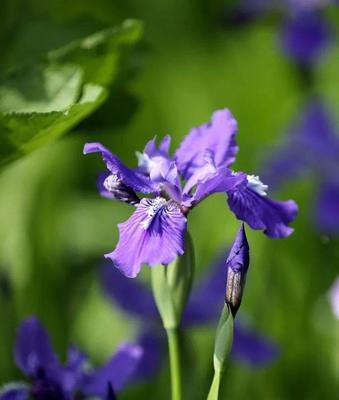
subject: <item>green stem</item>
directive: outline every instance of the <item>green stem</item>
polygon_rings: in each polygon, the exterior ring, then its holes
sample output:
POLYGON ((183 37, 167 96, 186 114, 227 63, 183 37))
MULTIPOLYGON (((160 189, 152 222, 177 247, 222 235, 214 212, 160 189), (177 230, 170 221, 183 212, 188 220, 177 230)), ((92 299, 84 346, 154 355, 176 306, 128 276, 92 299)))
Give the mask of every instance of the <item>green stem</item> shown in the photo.
POLYGON ((171 378, 172 396, 172 400, 182 400, 181 379, 180 356, 179 346, 179 342, 178 329, 174 328, 170 328, 166 330, 167 334, 169 351, 170 364, 171 378))
POLYGON ((218 370, 216 371, 215 371, 212 383, 210 389, 207 399, 208 400, 215 400, 219 399, 219 395, 220 385, 222 377, 222 371, 218 370))

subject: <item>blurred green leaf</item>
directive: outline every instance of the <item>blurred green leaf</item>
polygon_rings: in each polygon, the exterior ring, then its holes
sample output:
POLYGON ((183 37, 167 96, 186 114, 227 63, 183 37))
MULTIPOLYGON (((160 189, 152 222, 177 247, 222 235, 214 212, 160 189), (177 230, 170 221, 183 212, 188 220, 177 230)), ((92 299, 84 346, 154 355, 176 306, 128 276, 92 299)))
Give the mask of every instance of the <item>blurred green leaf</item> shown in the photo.
POLYGON ((82 73, 80 67, 68 65, 49 65, 49 66, 30 69, 24 75, 20 73, 17 79, 14 75, 0 85, 0 132, 2 143, 0 153, 2 165, 22 155, 26 154, 43 145, 50 142, 68 131, 75 125, 96 109, 105 100, 106 92, 103 87, 89 83, 81 86, 82 73))
POLYGON ((110 85, 118 75, 121 68, 127 67, 121 63, 125 48, 132 46, 142 35, 142 25, 137 21, 127 20, 121 26, 105 29, 80 39, 73 40, 66 45, 47 52, 44 62, 12 71, 8 77, 0 83, 0 132, 2 143, 0 154, 1 159, 0 165, 4 164, 32 151, 64 134, 98 108, 107 97, 107 90, 103 87, 110 85))
POLYGON ((48 57, 51 61, 75 63, 83 68, 85 81, 88 81, 103 85, 107 85, 111 83, 115 77, 118 71, 117 67, 124 49, 134 44, 141 38, 142 32, 142 25, 139 21, 133 20, 126 20, 121 26, 109 28, 95 33, 81 39, 75 40, 64 46, 58 49, 52 50, 48 53, 48 57))

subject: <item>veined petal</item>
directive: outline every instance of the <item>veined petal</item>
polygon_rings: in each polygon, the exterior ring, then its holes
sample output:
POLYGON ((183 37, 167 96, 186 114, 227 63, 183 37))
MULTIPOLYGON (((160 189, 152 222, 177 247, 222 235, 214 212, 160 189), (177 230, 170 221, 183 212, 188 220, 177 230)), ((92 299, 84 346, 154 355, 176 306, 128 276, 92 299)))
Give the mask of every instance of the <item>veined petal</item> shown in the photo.
POLYGON ((214 154, 214 158, 216 167, 225 166, 229 166, 234 162, 238 147, 235 141, 235 137, 237 130, 237 123, 230 111, 226 109, 214 112, 210 123, 205 123, 198 127, 194 127, 185 138, 178 149, 175 154, 175 158, 179 171, 184 178, 188 179, 193 175, 197 168, 204 166, 206 162, 205 158, 206 150, 210 151, 214 154))
POLYGON ((30 377, 35 377, 42 369, 45 373, 49 372, 53 373, 53 371, 57 372, 59 367, 57 358, 52 348, 48 335, 36 317, 30 317, 23 321, 18 329, 15 352, 15 360, 18 367, 30 377))
POLYGON ((298 208, 295 202, 291 200, 280 202, 272 200, 266 196, 258 193, 260 189, 254 190, 248 185, 242 185, 234 190, 228 192, 228 204, 230 208, 239 220, 246 222, 252 229, 263 230, 266 235, 272 238, 280 238, 289 236, 293 231, 293 229, 287 225, 294 220, 298 212, 298 208))
POLYGON ((101 283, 105 293, 112 302, 117 305, 125 312, 138 317, 147 324, 154 322, 158 322, 160 317, 154 300, 151 291, 139 281, 128 279, 117 270, 110 265, 104 265, 101 271, 101 283))
POLYGON ((153 184, 149 178, 136 171, 133 170, 124 165, 120 160, 105 147, 99 143, 87 143, 84 147, 84 154, 88 154, 97 152, 101 153, 103 159, 108 169, 113 175, 118 177, 126 186, 132 189, 136 192, 147 193, 156 193, 157 191, 156 185, 153 184))
POLYGON ((119 347, 117 351, 105 365, 89 373, 85 379, 81 389, 84 394, 91 396, 97 396, 101 398, 104 398, 106 394, 108 381, 111 383, 115 392, 116 392, 121 390, 132 376, 143 354, 143 350, 140 346, 128 343, 124 343, 119 347))
POLYGON ((153 266, 159 264, 169 264, 175 257, 184 253, 184 239, 187 222, 185 217, 177 204, 172 201, 167 201, 160 197, 153 199, 144 199, 137 205, 136 210, 126 222, 118 225, 120 236, 116 249, 111 253, 104 256, 110 258, 118 269, 127 277, 135 277, 138 273, 143 263, 153 266))

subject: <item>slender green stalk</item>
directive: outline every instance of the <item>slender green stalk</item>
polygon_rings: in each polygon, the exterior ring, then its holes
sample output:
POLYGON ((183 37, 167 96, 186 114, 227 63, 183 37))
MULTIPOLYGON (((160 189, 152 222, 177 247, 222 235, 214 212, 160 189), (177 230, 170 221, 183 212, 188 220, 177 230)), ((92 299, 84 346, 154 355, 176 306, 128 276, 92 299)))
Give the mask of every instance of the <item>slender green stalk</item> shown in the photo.
POLYGON ((182 400, 181 376, 180 357, 179 342, 178 329, 174 328, 166 329, 167 334, 169 351, 170 366, 171 376, 172 400, 182 400))
POLYGON ((216 371, 215 371, 212 383, 210 389, 207 399, 208 400, 215 400, 219 399, 219 395, 220 385, 222 377, 222 371, 218 370, 216 371))

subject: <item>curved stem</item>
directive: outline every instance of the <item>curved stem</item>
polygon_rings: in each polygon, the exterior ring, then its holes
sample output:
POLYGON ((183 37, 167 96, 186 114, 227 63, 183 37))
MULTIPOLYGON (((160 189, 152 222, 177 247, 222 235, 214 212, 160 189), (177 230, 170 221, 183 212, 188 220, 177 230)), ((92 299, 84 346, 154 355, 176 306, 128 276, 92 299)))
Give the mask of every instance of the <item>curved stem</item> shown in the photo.
POLYGON ((178 329, 174 328, 166 329, 167 334, 169 351, 170 366, 171 376, 172 400, 182 400, 181 375, 180 359, 179 342, 178 329))
POLYGON ((218 370, 216 370, 214 374, 213 380, 211 385, 210 390, 208 395, 207 400, 218 400, 219 398, 219 394, 220 386, 222 375, 222 371, 218 370))

